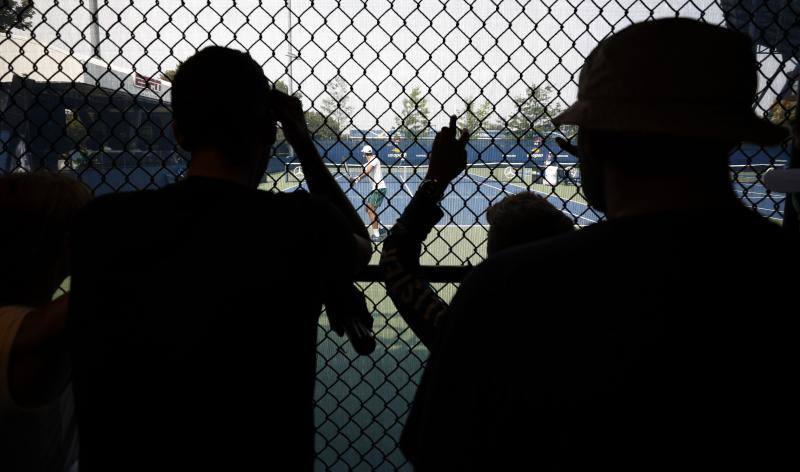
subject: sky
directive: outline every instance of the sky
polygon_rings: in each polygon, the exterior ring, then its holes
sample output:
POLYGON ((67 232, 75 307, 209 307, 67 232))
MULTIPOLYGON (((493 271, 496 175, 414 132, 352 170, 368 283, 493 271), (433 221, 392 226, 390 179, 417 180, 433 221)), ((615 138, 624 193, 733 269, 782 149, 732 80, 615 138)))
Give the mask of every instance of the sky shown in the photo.
MULTIPOLYGON (((578 74, 584 59, 601 38, 636 21, 678 15, 722 25, 722 12, 713 0, 535 0, 527 1, 451 0, 363 1, 305 0, 259 2, 251 0, 113 0, 100 2, 101 58, 118 68, 134 70, 148 76, 170 69, 202 47, 213 44, 230 46, 250 53, 271 80, 282 80, 307 98, 304 105, 320 107, 327 83, 340 74, 352 87, 351 100, 355 128, 393 128, 403 98, 417 85, 427 97, 433 126, 444 126, 448 114, 463 109, 466 98, 479 96, 493 103, 498 116, 508 116, 514 108, 512 97, 523 94, 527 85, 551 85, 563 106, 576 100, 578 74)), ((34 0, 38 12, 32 34, 41 41, 84 57, 92 53, 88 32, 91 16, 80 0, 34 0)), ((765 51, 759 55, 763 74, 770 75, 779 66, 775 57, 765 51)), ((220 91, 235 86, 237 79, 219 70, 220 91)), ((767 93, 760 105, 767 108, 776 94, 767 93)), ((781 77, 774 87, 781 88, 781 77)))

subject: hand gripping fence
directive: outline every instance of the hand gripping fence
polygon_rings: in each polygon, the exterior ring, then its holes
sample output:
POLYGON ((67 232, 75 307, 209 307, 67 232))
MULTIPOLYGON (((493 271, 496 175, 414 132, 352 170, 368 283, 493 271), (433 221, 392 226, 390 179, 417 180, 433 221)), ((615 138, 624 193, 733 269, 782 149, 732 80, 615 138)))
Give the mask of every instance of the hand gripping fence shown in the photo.
MULTIPOLYGON (((319 150, 367 224, 366 202, 373 185, 372 176, 352 183, 365 164, 361 149, 368 144, 381 160, 387 197, 376 210, 382 227, 392 227, 423 179, 434 133, 456 112, 460 126, 471 130, 467 172, 453 183, 441 205, 446 214, 423 245, 422 262, 443 299, 450 299, 466 269, 485 258, 488 206, 520 190, 538 192, 582 227, 604 219, 581 195, 581 176, 574 157, 559 148, 554 138, 573 139, 576 128, 555 129, 549 120, 576 98, 578 73, 586 56, 600 40, 634 22, 673 16, 688 17, 742 31, 752 37, 760 68, 754 111, 785 126, 796 119, 800 49, 800 0, 541 0, 525 1, 485 0, 393 2, 348 0, 264 2, 246 1, 110 0, 0 1, 0 174, 44 169, 71 174, 83 181, 96 195, 163 187, 184 177, 188 155, 176 146, 171 127, 171 79, 179 63, 204 46, 216 44, 248 51, 278 88, 301 98, 308 123, 319 150)), ((373 264, 360 282, 375 316, 378 348, 370 358, 356 357, 345 341, 330 335, 326 317, 321 317, 316 395, 317 465, 320 470, 410 470, 396 444, 427 353, 397 314, 373 264)), ((737 194, 764 217, 782 221, 786 196, 766 190, 761 179, 767 169, 788 165, 789 144, 766 148, 742 144, 731 154, 731 174, 737 194)), ((261 188, 288 193, 304 186, 304 175, 281 133, 261 188)), ((218 94, 236 86, 236 78, 219 71, 218 94)), ((675 165, 692 166, 680 142, 675 142, 675 165)), ((744 247, 742 263, 756 262, 744 247)))

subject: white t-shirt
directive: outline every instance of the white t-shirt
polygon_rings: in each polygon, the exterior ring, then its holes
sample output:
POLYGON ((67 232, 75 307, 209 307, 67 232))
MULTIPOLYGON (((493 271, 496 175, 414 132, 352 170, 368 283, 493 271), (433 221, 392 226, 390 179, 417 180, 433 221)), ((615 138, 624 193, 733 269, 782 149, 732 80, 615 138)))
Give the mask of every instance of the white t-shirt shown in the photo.
POLYGON ((544 174, 545 180, 549 185, 554 186, 558 184, 558 169, 559 169, 558 165, 551 164, 545 167, 544 174))
POLYGON ((1 306, 0 311, 0 471, 52 470, 57 471, 68 471, 77 459, 77 429, 71 385, 67 387, 58 400, 48 405, 37 408, 26 408, 18 405, 11 396, 9 384, 9 361, 12 345, 24 318, 32 309, 27 307, 15 306, 1 306))
POLYGON ((374 165, 368 177, 369 180, 372 184, 372 189, 385 189, 386 185, 384 181, 382 169, 381 162, 377 155, 373 155, 371 159, 367 163, 365 168, 374 165))

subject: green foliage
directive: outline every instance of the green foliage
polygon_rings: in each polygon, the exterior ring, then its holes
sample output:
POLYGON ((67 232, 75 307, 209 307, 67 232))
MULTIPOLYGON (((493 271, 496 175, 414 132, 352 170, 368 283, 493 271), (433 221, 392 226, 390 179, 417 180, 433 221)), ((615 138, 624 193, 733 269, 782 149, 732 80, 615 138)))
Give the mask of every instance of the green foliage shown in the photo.
POLYGON ((289 92, 288 87, 282 80, 278 80, 273 83, 273 87, 277 90, 286 94, 290 93, 289 92))
POLYGON ((72 143, 75 147, 79 146, 88 134, 85 125, 80 120, 77 114, 76 114, 70 110, 65 110, 66 132, 67 136, 71 139, 72 143))
POLYGON ((399 135, 403 137, 414 137, 420 135, 429 125, 429 119, 430 113, 428 108, 427 99, 422 93, 421 89, 415 86, 407 96, 402 101, 403 108, 400 114, 396 119, 396 125, 399 135))
MULTIPOLYGON (((337 127, 337 123, 326 114, 312 108, 308 108, 304 113, 305 118, 308 129, 313 137, 319 140, 338 139, 342 130, 337 127)), ((274 88, 279 91, 285 93, 289 93, 288 85, 282 80, 278 80, 273 83, 274 88)), ((275 142, 279 144, 285 140, 283 132, 279 128, 275 142)), ((301 91, 297 90, 292 95, 302 100, 305 96, 301 91)))
POLYGON ((338 128, 336 122, 327 117, 318 111, 310 108, 305 114, 307 126, 313 137, 320 140, 335 140, 340 137, 342 130, 338 128))
POLYGON ((460 117, 457 125, 459 129, 467 129, 471 134, 481 127, 486 128, 491 128, 492 124, 488 122, 487 118, 493 109, 490 103, 484 99, 482 104, 478 105, 476 97, 472 97, 465 100, 465 108, 456 114, 460 117))
POLYGON ((167 70, 161 74, 161 79, 171 82, 175 81, 174 80, 175 75, 177 71, 177 66, 176 68, 167 70))
POLYGON ((32 0, 0 0, 0 33, 4 33, 8 32, 13 28, 28 30, 32 27, 31 20, 34 13, 34 6, 32 0))
POLYGON ((343 77, 337 75, 334 79, 327 84, 326 89, 327 97, 323 99, 320 112, 326 117, 328 126, 340 135, 352 124, 353 107, 349 103, 351 96, 352 88, 343 77))
POLYGON ((542 85, 528 88, 525 95, 512 98, 516 104, 516 110, 507 120, 507 128, 516 138, 530 138, 537 134, 545 134, 550 132, 554 129, 551 119, 561 112, 562 108, 551 85, 542 85))

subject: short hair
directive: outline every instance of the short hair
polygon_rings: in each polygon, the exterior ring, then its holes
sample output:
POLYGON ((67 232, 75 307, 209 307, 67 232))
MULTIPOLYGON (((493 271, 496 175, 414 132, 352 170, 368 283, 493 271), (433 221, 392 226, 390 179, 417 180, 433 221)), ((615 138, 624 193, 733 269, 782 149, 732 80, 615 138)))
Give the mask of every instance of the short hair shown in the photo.
POLYGON ((0 232, 0 247, 4 248, 3 262, 0 268, 0 304, 19 303, 20 297, 25 299, 26 294, 45 288, 31 286, 39 283, 46 274, 52 274, 55 266, 65 255, 65 243, 73 220, 79 210, 91 199, 91 194, 82 183, 71 177, 46 171, 39 171, 31 173, 14 173, 0 176, 0 222, 6 230, 0 232))
POLYGON ((529 243, 566 233, 574 230, 574 221, 543 198, 532 192, 521 192, 505 198, 498 203, 490 206, 487 212, 487 219, 490 225, 487 250, 490 254, 517 245, 529 243))
POLYGON ((187 151, 192 151, 206 146, 220 150, 225 157, 234 162, 240 162, 250 156, 254 145, 264 136, 267 125, 275 126, 271 111, 269 93, 270 83, 264 74, 262 67, 245 52, 218 46, 210 46, 201 50, 180 65, 172 82, 172 107, 175 124, 187 151), (228 77, 228 81, 221 80, 223 76, 228 77))

